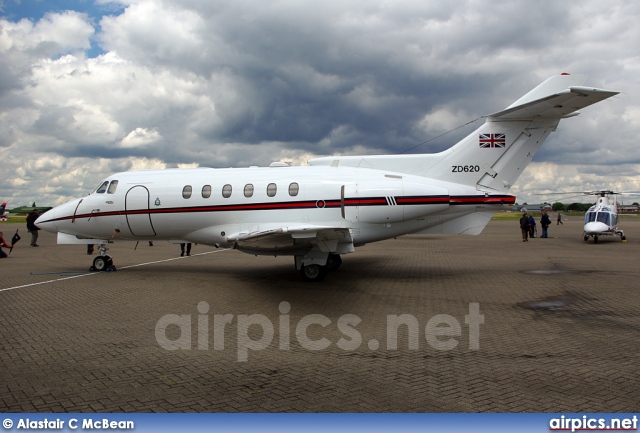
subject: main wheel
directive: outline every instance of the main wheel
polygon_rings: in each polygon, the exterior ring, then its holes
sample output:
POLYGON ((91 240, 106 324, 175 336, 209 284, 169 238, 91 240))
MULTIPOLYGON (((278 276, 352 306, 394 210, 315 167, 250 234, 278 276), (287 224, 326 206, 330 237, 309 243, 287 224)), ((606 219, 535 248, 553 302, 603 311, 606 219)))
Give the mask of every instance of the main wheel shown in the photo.
POLYGON ((97 271, 105 271, 108 267, 112 266, 113 262, 111 257, 107 255, 103 256, 99 256, 94 259, 93 264, 93 268, 97 271))
POLYGON ((326 277, 327 271, 326 266, 322 266, 315 264, 311 264, 309 265, 303 265, 300 271, 302 276, 305 281, 322 281, 326 277))
POLYGON ((331 271, 335 271, 338 270, 342 263, 341 255, 337 254, 330 254, 328 257, 326 266, 327 270, 331 271))
POLYGON ((586 235, 585 234, 584 239, 585 242, 588 241, 589 237, 590 236, 586 235))

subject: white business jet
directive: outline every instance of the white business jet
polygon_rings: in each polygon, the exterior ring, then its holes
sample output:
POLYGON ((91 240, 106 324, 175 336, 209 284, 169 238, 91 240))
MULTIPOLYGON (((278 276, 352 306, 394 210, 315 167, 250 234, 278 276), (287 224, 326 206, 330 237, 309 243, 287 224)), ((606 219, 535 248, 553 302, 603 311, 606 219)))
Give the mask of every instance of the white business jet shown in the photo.
POLYGON ((46 212, 37 221, 38 227, 58 234, 58 244, 101 244, 100 254, 93 262, 92 270, 114 269, 112 258, 106 254, 106 244, 122 240, 134 241, 165 240, 176 243, 188 242, 235 249, 249 254, 294 256, 296 266, 305 280, 318 281, 341 265, 341 255, 354 252, 358 246, 407 234, 480 234, 497 209, 515 203, 515 197, 507 193, 551 132, 555 131, 560 120, 577 114, 578 110, 619 93, 583 86, 586 76, 563 74, 550 78, 505 109, 485 117, 485 123, 451 148, 437 154, 357 156, 332 156, 310 160, 308 166, 291 167, 281 163, 266 167, 218 169, 205 168, 123 172, 110 176, 85 198, 77 199, 46 212))

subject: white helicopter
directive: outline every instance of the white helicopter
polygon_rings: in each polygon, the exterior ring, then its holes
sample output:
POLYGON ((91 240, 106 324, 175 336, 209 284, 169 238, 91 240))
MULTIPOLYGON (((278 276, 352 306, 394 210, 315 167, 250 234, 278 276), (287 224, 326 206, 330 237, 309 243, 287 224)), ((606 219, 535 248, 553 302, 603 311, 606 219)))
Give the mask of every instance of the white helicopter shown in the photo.
POLYGON ((515 202, 515 197, 507 193, 551 132, 555 131, 561 119, 575 116, 579 110, 613 96, 619 92, 582 86, 587 76, 562 74, 550 78, 503 110, 486 116, 484 124, 452 147, 440 153, 415 155, 335 156, 312 159, 308 166, 289 167, 282 163, 266 167, 220 169, 204 168, 125 172, 109 176, 89 195, 56 207, 40 216, 36 223, 42 229, 58 234, 58 244, 100 244, 100 256, 94 260, 92 270, 114 269, 112 258, 106 254, 106 244, 118 240, 138 241, 165 240, 175 243, 188 242, 235 249, 249 254, 293 256, 296 267, 306 281, 318 281, 340 266, 342 254, 353 253, 358 246, 411 233, 477 235, 482 231, 496 210, 515 202))
POLYGON ((610 201, 609 197, 614 195, 627 194, 637 195, 637 192, 615 192, 611 190, 600 190, 596 191, 581 191, 554 193, 565 195, 569 194, 592 195, 599 197, 593 207, 592 205, 585 214, 584 220, 583 237, 584 241, 588 241, 591 236, 596 244, 600 236, 619 236, 622 242, 626 242, 626 237, 623 231, 617 227, 618 219, 618 212, 616 200, 610 201))
POLYGON ((594 243, 597 243, 599 236, 619 236, 622 242, 626 242, 626 238, 623 231, 617 227, 618 217, 617 205, 616 200, 609 202, 609 195, 626 194, 621 192, 616 192, 609 190, 599 190, 601 191, 582 192, 586 195, 596 195, 598 199, 594 206, 590 207, 585 215, 584 222, 584 240, 588 241, 590 237, 593 237, 594 243))

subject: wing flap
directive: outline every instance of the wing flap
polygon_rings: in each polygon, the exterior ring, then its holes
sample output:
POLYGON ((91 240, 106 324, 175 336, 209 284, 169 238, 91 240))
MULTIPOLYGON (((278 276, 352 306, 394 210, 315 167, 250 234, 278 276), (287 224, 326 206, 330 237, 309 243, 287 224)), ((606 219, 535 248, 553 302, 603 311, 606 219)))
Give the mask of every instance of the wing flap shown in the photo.
POLYGON ((321 251, 338 254, 342 254, 354 251, 353 242, 349 229, 341 227, 317 226, 295 226, 279 227, 252 233, 242 233, 228 238, 228 242, 234 243, 236 248, 242 251, 257 254, 301 255, 316 245, 321 251))

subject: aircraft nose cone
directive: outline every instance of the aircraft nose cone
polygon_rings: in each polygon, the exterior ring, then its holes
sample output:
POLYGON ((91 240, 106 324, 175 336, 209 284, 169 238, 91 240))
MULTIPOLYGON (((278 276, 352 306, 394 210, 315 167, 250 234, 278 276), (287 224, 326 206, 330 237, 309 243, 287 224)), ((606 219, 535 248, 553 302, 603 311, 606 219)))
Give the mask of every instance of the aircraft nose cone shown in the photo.
POLYGON ((585 225, 584 230, 587 233, 603 233, 608 231, 609 227, 605 224, 601 222, 595 221, 594 222, 590 222, 585 225))
POLYGON ((39 216, 35 222, 36 226, 41 229, 50 232, 57 233, 57 224, 56 217, 59 212, 58 208, 54 208, 50 210, 39 216))

